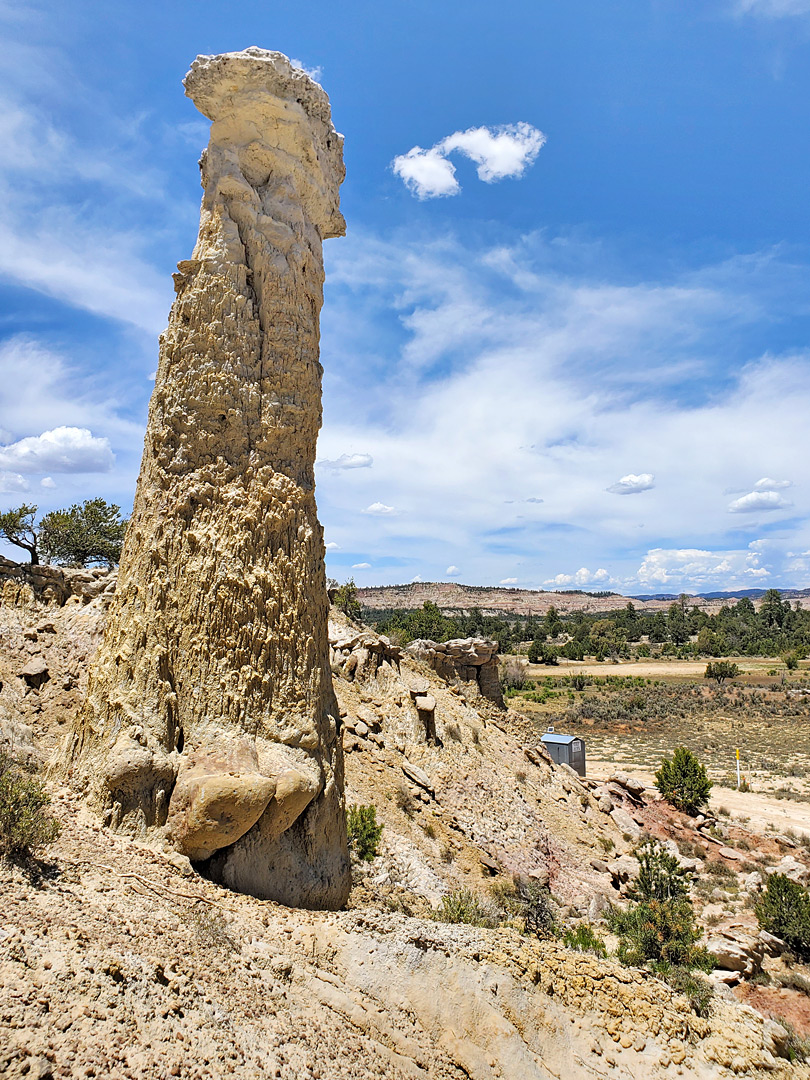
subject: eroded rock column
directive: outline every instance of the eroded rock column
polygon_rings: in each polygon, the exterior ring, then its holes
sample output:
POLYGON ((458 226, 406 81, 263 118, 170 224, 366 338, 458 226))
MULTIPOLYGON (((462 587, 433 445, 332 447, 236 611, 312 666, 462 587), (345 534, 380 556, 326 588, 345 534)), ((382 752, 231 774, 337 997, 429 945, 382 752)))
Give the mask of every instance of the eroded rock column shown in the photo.
POLYGON ((293 905, 334 907, 344 903, 349 887, 336 704, 330 679, 323 541, 314 499, 314 457, 321 416, 319 325, 323 278, 322 240, 345 233, 338 192, 344 173, 341 136, 333 128, 327 94, 282 54, 253 49, 196 59, 184 81, 186 93, 212 123, 210 141, 200 163, 204 192, 198 241, 190 259, 178 265, 175 300, 161 345, 141 471, 109 621, 70 752, 73 776, 92 791, 113 827, 166 839, 215 878, 236 889, 293 905))

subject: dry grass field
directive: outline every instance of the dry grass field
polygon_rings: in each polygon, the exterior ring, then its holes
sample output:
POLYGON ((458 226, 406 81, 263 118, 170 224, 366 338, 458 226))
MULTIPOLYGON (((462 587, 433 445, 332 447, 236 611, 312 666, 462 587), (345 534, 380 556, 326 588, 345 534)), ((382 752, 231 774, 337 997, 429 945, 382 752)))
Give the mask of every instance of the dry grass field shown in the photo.
POLYGON ((713 808, 723 807, 784 831, 788 827, 810 832, 810 681, 806 667, 787 676, 779 660, 738 658, 743 675, 721 687, 703 677, 705 661, 653 661, 619 664, 570 664, 551 667, 531 665, 528 672, 536 690, 511 697, 510 703, 532 720, 539 734, 552 722, 557 731, 576 733, 585 739, 591 776, 619 767, 652 781, 661 759, 683 744, 699 756, 715 784, 713 808), (736 752, 740 748, 741 773, 751 792, 736 791, 736 752), (587 681, 583 689, 575 689, 571 676, 584 675, 587 681))

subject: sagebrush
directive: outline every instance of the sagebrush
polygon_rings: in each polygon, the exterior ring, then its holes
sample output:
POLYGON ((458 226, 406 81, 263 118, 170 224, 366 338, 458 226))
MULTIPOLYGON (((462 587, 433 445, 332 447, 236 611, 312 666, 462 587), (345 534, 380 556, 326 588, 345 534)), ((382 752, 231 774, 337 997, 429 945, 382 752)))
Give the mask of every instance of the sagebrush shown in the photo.
POLYGON ((4 752, 0 750, 0 856, 23 860, 34 857, 57 838, 61 829, 60 823, 46 811, 50 799, 42 783, 25 772, 22 767, 4 752))

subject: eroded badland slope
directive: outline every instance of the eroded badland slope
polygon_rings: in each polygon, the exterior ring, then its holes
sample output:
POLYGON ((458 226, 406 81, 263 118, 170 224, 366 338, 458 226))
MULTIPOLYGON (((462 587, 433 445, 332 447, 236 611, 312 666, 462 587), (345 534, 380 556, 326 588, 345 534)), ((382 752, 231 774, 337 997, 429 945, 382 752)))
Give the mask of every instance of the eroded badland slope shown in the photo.
MULTIPOLYGON (((780 1058, 780 1030, 721 991, 707 1020, 694 1015, 687 1000, 650 975, 521 934, 519 922, 496 929, 441 923, 427 917, 442 895, 464 886, 486 901, 493 881, 509 882, 513 874, 548 882, 564 916, 597 918, 606 900, 622 898, 622 861, 642 810, 652 831, 660 808, 586 787, 534 749, 535 737, 519 718, 482 699, 473 683, 450 683, 333 610, 330 620, 331 657, 346 763, 346 803, 374 805, 384 826, 381 855, 357 868, 348 908, 332 913, 308 912, 234 893, 198 874, 184 856, 110 830, 66 782, 48 781, 63 832, 37 867, 1 866, 0 878, 0 1074, 11 1077, 105 1077, 460 1078, 809 1076, 810 1070, 780 1058)), ((0 607, 0 713, 3 733, 20 755, 41 761, 68 730, 108 608, 112 581, 91 574, 54 594, 20 573, 9 577, 0 607)))

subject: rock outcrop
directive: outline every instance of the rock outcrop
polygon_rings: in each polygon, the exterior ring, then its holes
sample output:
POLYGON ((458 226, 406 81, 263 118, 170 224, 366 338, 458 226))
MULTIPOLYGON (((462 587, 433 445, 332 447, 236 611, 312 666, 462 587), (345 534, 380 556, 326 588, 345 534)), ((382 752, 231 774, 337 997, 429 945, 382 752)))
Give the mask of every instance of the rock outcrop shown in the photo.
POLYGON ((325 91, 279 53, 250 48, 242 52, 197 57, 185 79, 186 94, 212 123, 210 141, 200 163, 204 191, 198 240, 191 258, 178 264, 175 300, 161 347, 139 481, 104 640, 90 678, 87 701, 67 751, 72 777, 100 803, 107 824, 136 836, 166 837, 175 848, 205 863, 205 873, 234 889, 297 906, 339 907, 350 891, 337 712, 330 676, 323 541, 314 499, 314 456, 321 415, 319 324, 323 279, 322 240, 345 233, 337 192, 344 176, 342 138, 333 127, 325 91))
POLYGON ((498 672, 497 655, 498 643, 489 639, 467 638, 452 640, 440 643, 421 639, 412 642, 407 648, 408 653, 426 663, 447 681, 459 681, 474 685, 483 697, 499 705, 503 705, 498 672))

